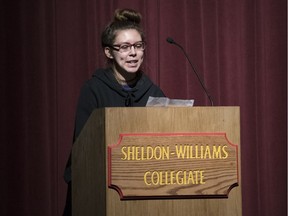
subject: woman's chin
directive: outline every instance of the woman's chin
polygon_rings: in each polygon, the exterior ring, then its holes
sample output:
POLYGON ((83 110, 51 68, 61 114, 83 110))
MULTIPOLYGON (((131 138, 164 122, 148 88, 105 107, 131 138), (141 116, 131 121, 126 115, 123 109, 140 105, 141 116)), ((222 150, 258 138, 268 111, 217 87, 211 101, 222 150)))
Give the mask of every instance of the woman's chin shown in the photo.
POLYGON ((131 73, 136 73, 139 69, 139 67, 128 67, 130 68, 125 68, 126 72, 131 73))

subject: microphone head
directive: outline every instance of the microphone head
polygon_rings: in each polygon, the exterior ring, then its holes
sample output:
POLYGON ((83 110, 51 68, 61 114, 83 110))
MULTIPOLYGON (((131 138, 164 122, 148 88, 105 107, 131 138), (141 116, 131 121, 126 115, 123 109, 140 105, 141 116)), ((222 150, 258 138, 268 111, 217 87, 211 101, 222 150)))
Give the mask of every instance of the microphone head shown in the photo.
POLYGON ((165 40, 169 43, 174 44, 175 43, 173 39, 169 37, 165 40))

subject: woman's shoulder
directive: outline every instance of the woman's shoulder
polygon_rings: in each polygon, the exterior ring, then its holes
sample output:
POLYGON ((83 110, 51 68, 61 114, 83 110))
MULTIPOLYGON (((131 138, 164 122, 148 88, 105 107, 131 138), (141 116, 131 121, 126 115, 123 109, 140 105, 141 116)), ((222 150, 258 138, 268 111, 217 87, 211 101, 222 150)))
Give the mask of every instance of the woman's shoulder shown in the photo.
POLYGON ((105 81, 103 82, 106 82, 110 80, 110 78, 109 77, 111 72, 109 68, 102 68, 95 70, 91 77, 87 80, 86 79, 86 84, 89 85, 97 83, 105 81))

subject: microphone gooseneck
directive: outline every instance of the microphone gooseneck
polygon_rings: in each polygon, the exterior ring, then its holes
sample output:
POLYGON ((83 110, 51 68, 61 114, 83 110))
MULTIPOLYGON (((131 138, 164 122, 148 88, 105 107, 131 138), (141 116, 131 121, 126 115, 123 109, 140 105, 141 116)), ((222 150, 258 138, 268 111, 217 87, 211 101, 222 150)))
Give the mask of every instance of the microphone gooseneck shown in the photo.
POLYGON ((187 54, 182 46, 177 43, 170 37, 169 36, 166 40, 168 43, 173 44, 177 46, 181 49, 189 63, 192 68, 193 71, 197 77, 198 81, 200 82, 201 86, 208 98, 210 102, 211 106, 214 106, 212 98, 208 92, 204 84, 196 70, 193 65, 187 54))

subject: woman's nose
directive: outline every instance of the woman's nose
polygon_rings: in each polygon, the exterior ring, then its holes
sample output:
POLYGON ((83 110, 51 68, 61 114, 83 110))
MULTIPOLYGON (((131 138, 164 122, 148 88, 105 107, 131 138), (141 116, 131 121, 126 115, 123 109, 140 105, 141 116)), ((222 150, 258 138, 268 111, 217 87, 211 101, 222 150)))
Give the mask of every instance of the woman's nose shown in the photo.
POLYGON ((133 46, 131 46, 130 53, 128 54, 133 55, 137 54, 136 53, 135 47, 133 46))

